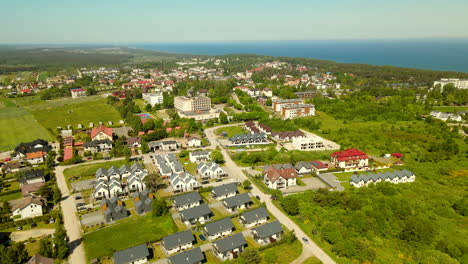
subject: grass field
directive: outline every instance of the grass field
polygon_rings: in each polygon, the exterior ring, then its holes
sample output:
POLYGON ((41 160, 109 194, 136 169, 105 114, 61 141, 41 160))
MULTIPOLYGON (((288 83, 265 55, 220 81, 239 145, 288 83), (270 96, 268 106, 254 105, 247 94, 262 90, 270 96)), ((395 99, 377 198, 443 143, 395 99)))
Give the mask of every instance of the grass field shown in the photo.
POLYGON ((26 142, 41 138, 47 140, 51 140, 52 138, 46 129, 43 128, 37 121, 34 116, 22 107, 17 107, 13 101, 8 99, 0 100, 0 151, 12 150, 15 146, 21 142, 26 142))
POLYGON ((121 159, 123 160, 120 160, 105 162, 93 164, 77 166, 76 167, 68 168, 64 170, 64 175, 66 178, 73 177, 85 177, 95 175, 96 171, 100 168, 105 168, 107 169, 113 166, 119 167, 127 163, 128 165, 132 164, 125 161, 127 160, 121 159))
POLYGON ((84 235, 84 244, 87 257, 88 260, 104 256, 110 256, 115 252, 147 242, 151 242, 159 240, 168 235, 176 232, 177 229, 170 215, 154 218, 149 213, 146 216, 140 217, 127 221, 96 231, 84 235))
POLYGON ((297 240, 292 243, 293 244, 284 243, 265 250, 260 254, 263 256, 262 264, 275 264, 290 263, 296 259, 301 255, 302 249, 302 243, 297 240))
POLYGON ((241 134, 246 133, 248 132, 240 126, 231 126, 229 127, 225 127, 217 129, 213 132, 217 135, 221 135, 222 132, 226 132, 228 137, 232 137, 237 134, 241 134))
POLYGON ((109 120, 116 124, 121 119, 120 114, 111 106, 106 103, 106 99, 98 97, 92 97, 91 100, 86 97, 82 100, 78 99, 73 100, 69 99, 64 99, 56 100, 44 103, 31 105, 27 107, 36 118, 41 125, 55 134, 58 126, 64 128, 68 125, 72 125, 75 129, 79 123, 86 127, 87 127, 90 122, 96 125, 98 122, 102 122, 106 125, 109 120))
POLYGON ((321 264, 322 262, 318 259, 315 257, 311 257, 307 259, 301 264, 321 264))
POLYGON ((433 110, 437 111, 446 112, 453 112, 464 111, 468 111, 468 106, 435 106, 434 105, 433 110))

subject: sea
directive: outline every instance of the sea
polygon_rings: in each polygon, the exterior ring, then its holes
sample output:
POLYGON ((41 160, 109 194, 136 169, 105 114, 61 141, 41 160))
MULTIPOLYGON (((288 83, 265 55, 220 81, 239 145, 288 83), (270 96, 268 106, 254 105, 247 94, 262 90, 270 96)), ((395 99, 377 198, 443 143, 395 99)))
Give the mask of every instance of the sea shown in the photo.
POLYGON ((166 52, 202 55, 251 54, 267 55, 272 56, 303 57, 347 63, 357 63, 377 65, 387 65, 412 68, 446 71, 468 72, 468 39, 431 39, 427 40, 370 40, 314 41, 250 41, 226 42, 171 43, 133 44, 127 46, 138 48, 162 51, 166 52))

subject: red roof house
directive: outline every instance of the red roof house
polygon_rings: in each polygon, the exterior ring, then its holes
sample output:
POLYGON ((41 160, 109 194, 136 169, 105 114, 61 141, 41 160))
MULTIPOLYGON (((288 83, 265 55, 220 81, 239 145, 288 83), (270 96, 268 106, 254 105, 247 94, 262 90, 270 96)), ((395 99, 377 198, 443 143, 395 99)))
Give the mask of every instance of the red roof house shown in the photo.
POLYGON ((367 167, 368 165, 369 158, 367 154, 357 149, 353 148, 352 149, 348 149, 343 151, 334 152, 331 156, 331 163, 336 166, 334 167, 341 168, 348 168, 367 167))
POLYGON ((103 140, 107 139, 112 141, 113 132, 113 128, 109 128, 104 125, 100 125, 97 127, 92 129, 91 137, 93 141, 96 140, 103 140))

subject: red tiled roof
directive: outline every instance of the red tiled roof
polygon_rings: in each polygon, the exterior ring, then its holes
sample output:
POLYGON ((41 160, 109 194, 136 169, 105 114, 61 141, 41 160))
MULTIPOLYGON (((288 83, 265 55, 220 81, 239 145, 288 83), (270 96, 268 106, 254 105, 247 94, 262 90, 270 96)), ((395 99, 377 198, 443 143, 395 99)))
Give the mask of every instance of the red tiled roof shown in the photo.
POLYGON ((64 160, 69 160, 73 158, 73 148, 71 146, 67 146, 66 148, 65 146, 64 153, 64 160))
POLYGON ((339 161, 343 161, 361 159, 368 159, 368 155, 363 152, 357 149, 353 148, 354 149, 348 149, 343 151, 335 152, 330 156, 337 158, 336 159, 339 161))
POLYGON ((28 153, 27 152, 26 157, 29 161, 29 159, 33 159, 43 157, 48 153, 41 151, 36 151, 38 152, 34 152, 28 153))
POLYGON ((266 174, 267 178, 271 181, 274 182, 276 181, 281 177, 285 179, 293 178, 297 178, 298 176, 297 172, 296 172, 295 168, 283 169, 277 169, 273 167, 271 167, 267 169, 266 174))
POLYGON ((82 88, 77 88, 75 89, 71 89, 71 92, 81 92, 86 91, 82 88))
POLYGON ((102 132, 103 133, 111 137, 112 137, 113 132, 112 128, 108 128, 104 125, 100 125, 97 127, 92 129, 91 137, 93 138, 98 135, 98 134, 102 132))
POLYGON ((145 134, 145 132, 141 131, 139 132, 138 133, 139 137, 140 136, 145 134))

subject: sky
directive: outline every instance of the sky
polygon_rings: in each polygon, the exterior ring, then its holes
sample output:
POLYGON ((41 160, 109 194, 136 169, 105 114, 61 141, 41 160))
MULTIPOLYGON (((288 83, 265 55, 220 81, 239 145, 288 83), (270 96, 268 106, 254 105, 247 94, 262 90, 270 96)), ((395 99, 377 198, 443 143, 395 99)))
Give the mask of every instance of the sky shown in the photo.
POLYGON ((400 39, 451 38, 468 38, 468 0, 462 0, 289 0, 124 0, 0 0, 0 44, 49 44, 102 43, 111 44, 134 43, 242 41, 271 40, 315 40, 400 39))

